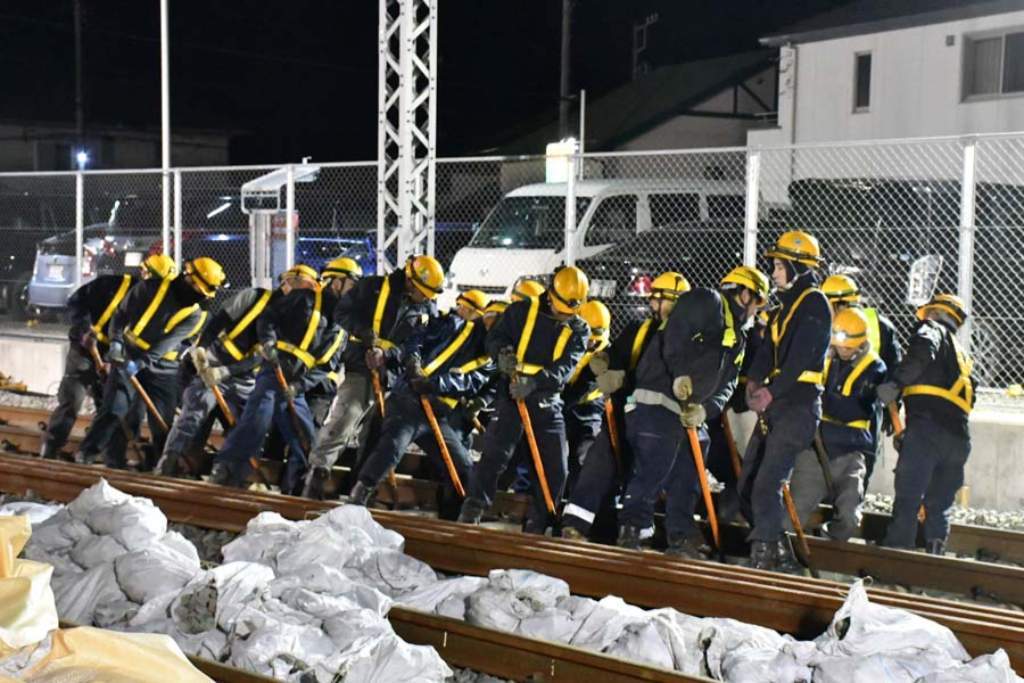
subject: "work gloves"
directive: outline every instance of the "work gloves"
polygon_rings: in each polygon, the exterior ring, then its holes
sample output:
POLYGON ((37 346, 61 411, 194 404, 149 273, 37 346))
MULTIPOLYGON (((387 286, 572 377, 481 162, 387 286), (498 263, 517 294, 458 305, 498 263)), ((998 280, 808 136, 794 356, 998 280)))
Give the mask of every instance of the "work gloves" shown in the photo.
POLYGON ((898 384, 889 380, 877 386, 877 394, 878 398, 884 405, 898 400, 901 392, 898 384))
POLYGON ((597 376, 597 385, 600 390, 605 396, 609 396, 616 392, 623 386, 626 374, 624 370, 607 370, 597 376))
POLYGON ((672 389, 674 397, 681 402, 687 401, 693 393, 693 386, 691 377, 686 375, 677 377, 673 380, 672 389))
POLYGON ((106 357, 106 361, 112 364, 123 364, 126 360, 123 343, 117 340, 111 342, 106 357))
POLYGON ((365 362, 369 370, 376 370, 378 371, 384 367, 386 363, 386 358, 383 350, 376 347, 368 348, 365 354, 365 362))
POLYGON ((279 356, 275 341, 271 340, 262 343, 259 348, 259 354, 262 359, 273 365, 278 364, 279 356))
POLYGON ((497 360, 497 364, 499 372, 510 377, 516 373, 518 361, 515 351, 512 347, 506 347, 499 352, 497 360))
POLYGON ((767 388, 763 387, 758 387, 754 392, 748 392, 747 400, 747 404, 750 409, 756 413, 764 413, 773 401, 773 396, 767 388))
POLYGON ((217 386, 226 379, 230 374, 229 370, 225 367, 221 366, 211 367, 207 366, 200 370, 199 374, 203 382, 209 387, 217 386))
POLYGON ((706 411, 702 404, 696 403, 686 404, 680 415, 680 420, 682 424, 686 429, 697 428, 701 426, 706 420, 706 411))
POLYGON ((429 394, 434 393, 434 389, 433 384, 430 378, 420 374, 411 377, 409 381, 410 387, 418 394, 429 394))
POLYGON ((589 366, 595 376, 599 377, 608 371, 610 366, 610 356, 605 352, 598 352, 592 356, 589 366))
POLYGON ((509 389, 509 393, 512 399, 517 401, 526 399, 536 388, 536 380, 530 376, 518 375, 515 380, 510 383, 509 389))

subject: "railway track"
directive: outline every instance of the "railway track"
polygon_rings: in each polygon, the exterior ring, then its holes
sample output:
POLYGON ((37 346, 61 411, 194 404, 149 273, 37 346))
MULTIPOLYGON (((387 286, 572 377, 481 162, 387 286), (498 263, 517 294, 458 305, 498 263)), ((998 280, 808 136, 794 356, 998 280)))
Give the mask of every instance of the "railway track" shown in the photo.
MULTIPOLYGON (((406 552, 441 571, 479 576, 498 568, 529 568, 565 580, 575 594, 597 597, 613 594, 645 607, 673 607, 691 615, 730 617, 806 638, 815 637, 825 629, 846 596, 847 586, 837 582, 796 577, 710 562, 680 561, 655 554, 460 525, 397 512, 373 510, 375 520, 406 537, 406 552)), ((250 518, 262 511, 275 511, 290 519, 306 519, 338 505, 269 493, 226 489, 201 482, 178 480, 0 454, 0 490, 23 494, 29 489, 46 498, 67 501, 103 477, 126 492, 151 498, 172 521, 239 532, 250 518)), ((973 655, 1005 649, 1017 670, 1024 670, 1024 614, 1004 609, 870 588, 868 592, 874 602, 907 609, 950 627, 973 655)))

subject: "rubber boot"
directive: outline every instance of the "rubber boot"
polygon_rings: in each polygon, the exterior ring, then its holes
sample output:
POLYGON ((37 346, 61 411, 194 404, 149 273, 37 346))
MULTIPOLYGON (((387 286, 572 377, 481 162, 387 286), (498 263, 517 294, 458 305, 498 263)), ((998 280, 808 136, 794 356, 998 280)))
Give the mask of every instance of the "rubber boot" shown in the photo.
POLYGON ((560 536, 564 539, 579 541, 584 541, 588 540, 586 536, 581 531, 570 525, 564 525, 561 530, 560 536))
POLYGON ((547 528, 550 526, 546 517, 539 518, 528 516, 523 523, 522 529, 523 533, 538 535, 545 535, 547 528))
POLYGON ((154 472, 160 475, 173 477, 178 475, 178 466, 179 454, 172 452, 165 452, 156 465, 154 472))
POLYGON ((86 453, 82 451, 76 451, 73 456, 73 461, 78 464, 84 464, 88 465, 93 463, 94 459, 94 454, 86 453))
POLYGON ((680 534, 670 534, 668 538, 668 543, 665 553, 667 556, 681 559, 698 560, 706 560, 708 557, 708 549, 704 546, 684 535, 680 534))
POLYGON ((467 497, 464 501, 457 521, 461 523, 472 524, 479 524, 485 511, 485 506, 481 500, 471 497, 467 497))
POLYGON ((938 539, 928 540, 926 544, 926 551, 928 554, 940 556, 945 555, 945 541, 938 539))
POLYGON ((640 529, 631 525, 620 525, 617 543, 619 547, 628 549, 639 550, 641 546, 640 539, 640 529))
POLYGON ((39 458, 51 460, 57 458, 57 450, 49 440, 44 439, 41 445, 39 453, 39 458))
MULTIPOLYGON (((314 500, 323 500, 325 496, 325 484, 330 475, 330 469, 323 467, 313 467, 307 476, 304 487, 302 491, 302 497, 314 500)), ((356 486, 360 486, 357 482, 356 486)))
POLYGON ((776 570, 781 572, 802 575, 804 572, 804 567, 796 558, 790 539, 787 534, 783 534, 777 542, 777 555, 778 561, 776 570))
POLYGON ((778 565, 778 547, 777 543, 759 540, 751 541, 750 562, 752 568, 769 571, 773 571, 777 569, 778 565))
POLYGON ((223 486, 229 486, 233 485, 232 480, 233 479, 228 465, 224 463, 214 463, 211 473, 210 480, 211 483, 223 486))
POLYGON ((351 490, 348 497, 348 503, 354 505, 365 507, 369 504, 375 493, 375 487, 368 487, 358 480, 351 490))

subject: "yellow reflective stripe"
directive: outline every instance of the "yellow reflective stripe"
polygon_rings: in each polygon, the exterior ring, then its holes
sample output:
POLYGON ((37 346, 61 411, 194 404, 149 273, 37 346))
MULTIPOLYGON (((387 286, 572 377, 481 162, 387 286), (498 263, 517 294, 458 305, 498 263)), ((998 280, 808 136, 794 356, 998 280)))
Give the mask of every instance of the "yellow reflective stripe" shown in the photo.
MULTIPOLYGON (((171 279, 163 279, 149 305, 136 323, 130 330, 132 336, 141 342, 141 335, 150 321, 157 311, 160 305, 165 297, 171 283, 171 279)), ((148 348, 148 343, 147 346, 142 348, 148 348)))
MULTIPOLYGON (((808 370, 802 372, 797 379, 798 382, 822 385, 824 380, 824 375, 823 371, 814 371, 808 370)), ((769 379, 772 379, 781 374, 781 370, 775 368, 769 375, 769 379)))
POLYGON ((490 356, 485 355, 476 358, 464 364, 457 369, 461 374, 467 374, 487 365, 491 360, 490 356))
POLYGON ((372 328, 377 337, 381 337, 381 326, 383 317, 385 312, 386 304, 390 294, 390 283, 388 277, 385 275, 378 297, 375 308, 372 324, 372 328))
POLYGON ((307 351, 296 346, 288 342, 279 340, 275 345, 277 349, 284 351, 296 357, 308 368, 312 368, 316 362, 316 358, 307 351))
POLYGON ((942 398, 951 402, 968 415, 972 410, 973 388, 969 378, 973 367, 973 361, 963 350, 954 334, 950 333, 949 336, 955 351, 959 372, 959 376, 950 389, 929 385, 911 385, 904 388, 902 392, 902 396, 927 395, 942 398))
POLYGON ((875 351, 880 351, 881 337, 880 324, 877 309, 873 308, 865 308, 861 309, 868 321, 867 332, 868 341, 871 348, 875 351))
POLYGON ((524 374, 531 375, 535 375, 542 371, 544 367, 540 365, 525 363, 520 363, 517 368, 517 372, 524 374))
POLYGON ((776 355, 778 351, 778 342, 784 337, 793 316, 806 297, 813 292, 820 291, 815 288, 809 288, 800 294, 785 318, 780 329, 778 325, 778 319, 781 312, 781 308, 771 323, 771 332, 773 344, 776 346, 776 355))
POLYGON ((337 385, 340 378, 339 374, 335 371, 331 371, 327 373, 327 377, 333 384, 337 385))
MULTIPOLYGON (((200 310, 198 303, 193 305, 179 310, 172 316, 164 326, 163 331, 165 334, 171 332, 180 324, 195 312, 200 310)), ((201 316, 201 320, 205 321, 205 316, 201 316)))
POLYGON ((719 296, 721 305, 724 322, 724 329, 723 334, 722 347, 726 348, 730 348, 734 347, 737 341, 737 337, 734 325, 734 317, 730 307, 727 302, 725 296, 720 294, 719 296))
POLYGON ((873 350, 869 350, 857 363, 844 383, 842 390, 842 394, 847 397, 851 396, 853 389, 855 383, 859 378, 874 361, 878 359, 878 355, 873 350))
POLYGON ((456 408, 459 402, 457 399, 449 397, 442 396, 438 396, 437 399, 452 409, 456 408))
POLYGON ((237 360, 242 360, 245 355, 234 343, 234 339, 241 335, 264 310, 273 292, 268 290, 263 292, 259 298, 241 318, 228 334, 221 340, 223 347, 237 360))
POLYGON ((113 315, 117 307, 129 290, 132 282, 132 275, 124 275, 117 291, 97 321, 91 328, 99 341, 104 343, 109 340, 103 331, 107 323, 113 315))
POLYGON ((334 340, 330 346, 315 362, 316 365, 323 365, 329 363, 334 356, 344 340, 345 333, 345 329, 339 329, 335 336, 334 340))
POLYGON ((566 346, 572 334, 572 329, 566 325, 561 331, 553 350, 552 359, 554 361, 558 360, 563 354, 566 346))
POLYGON ((321 316, 322 290, 318 288, 314 293, 314 307, 309 319, 306 330, 299 347, 303 351, 307 351, 310 345, 313 343, 320 320, 321 316))
POLYGON ((445 364, 465 343, 471 334, 475 326, 473 322, 467 321, 460 332, 450 344, 423 369, 423 374, 428 377, 445 364))
POLYGON ((851 422, 844 422, 826 415, 822 415, 822 421, 840 425, 856 429, 866 430, 870 428, 870 420, 866 419, 850 421, 851 422))
POLYGON ((572 385, 577 381, 584 368, 588 365, 595 352, 587 351, 583 355, 573 371, 567 384, 572 385))
POLYGON ((594 389, 579 400, 578 404, 585 404, 596 400, 602 397, 602 393, 600 389, 594 389))
POLYGON ((530 306, 525 324, 517 348, 516 354, 518 363, 522 366, 533 333, 539 309, 540 301, 538 297, 530 297, 530 306))
POLYGON ((951 390, 929 385, 910 385, 903 389, 902 394, 904 397, 920 395, 927 395, 945 399, 951 402, 961 409, 964 413, 971 413, 971 408, 970 403, 960 396, 952 392, 951 390))
POLYGON ((126 340, 139 348, 143 350, 148 350, 151 346, 151 344, 145 340, 135 335, 131 330, 127 330, 124 334, 126 340))
POLYGON ((642 324, 638 330, 632 344, 629 369, 634 371, 639 361, 644 342, 652 325, 652 319, 647 319, 642 324))

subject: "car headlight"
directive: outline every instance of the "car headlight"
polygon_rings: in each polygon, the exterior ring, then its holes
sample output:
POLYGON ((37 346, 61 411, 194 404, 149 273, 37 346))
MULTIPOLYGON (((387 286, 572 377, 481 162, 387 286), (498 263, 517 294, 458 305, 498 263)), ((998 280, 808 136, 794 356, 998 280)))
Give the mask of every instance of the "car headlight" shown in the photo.
POLYGON ((590 283, 590 297, 601 299, 609 299, 614 298, 616 292, 617 284, 616 280, 612 279, 593 279, 590 283))

